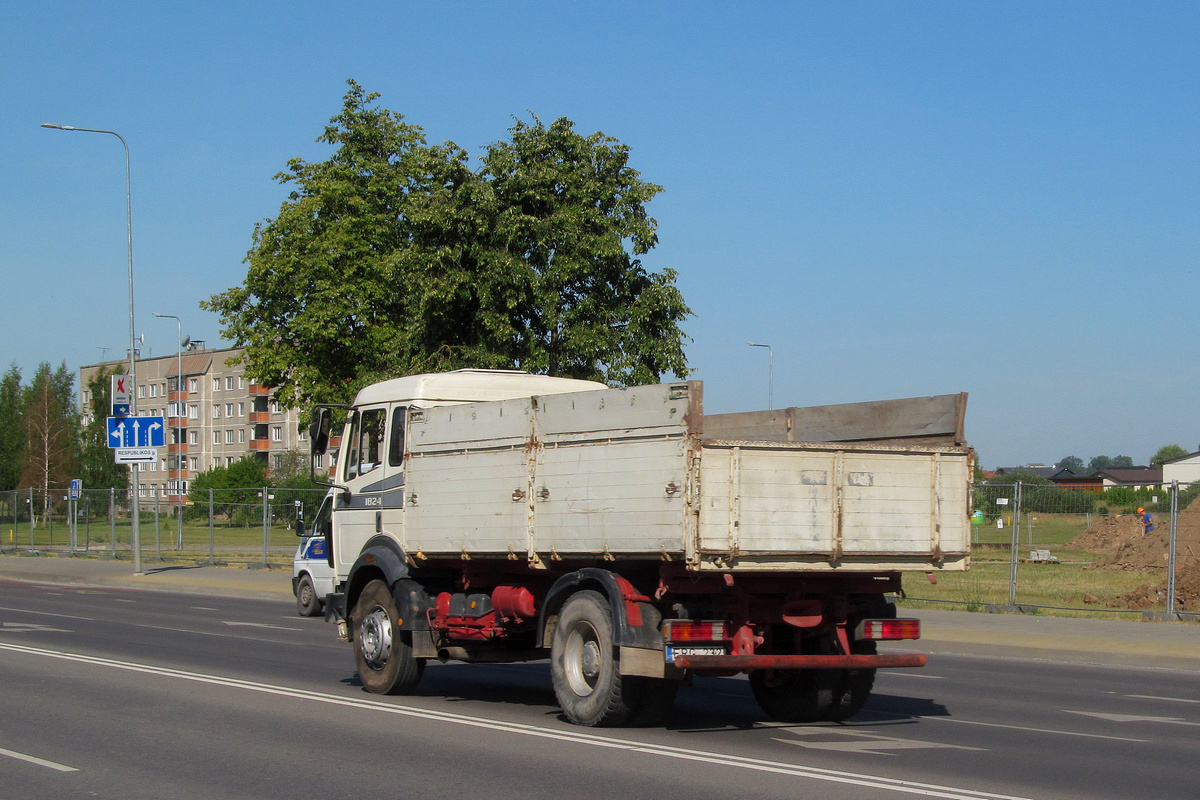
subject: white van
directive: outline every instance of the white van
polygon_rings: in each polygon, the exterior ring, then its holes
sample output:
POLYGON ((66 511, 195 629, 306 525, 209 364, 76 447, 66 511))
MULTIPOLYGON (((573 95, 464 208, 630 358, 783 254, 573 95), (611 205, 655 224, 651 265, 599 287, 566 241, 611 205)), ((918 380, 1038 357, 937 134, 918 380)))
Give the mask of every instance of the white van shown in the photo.
POLYGON ((316 616, 323 612, 325 596, 334 591, 334 570, 327 555, 327 541, 324 535, 329 523, 331 499, 328 494, 323 501, 310 527, 298 526, 298 534, 302 537, 294 558, 292 584, 299 614, 307 617, 316 616))

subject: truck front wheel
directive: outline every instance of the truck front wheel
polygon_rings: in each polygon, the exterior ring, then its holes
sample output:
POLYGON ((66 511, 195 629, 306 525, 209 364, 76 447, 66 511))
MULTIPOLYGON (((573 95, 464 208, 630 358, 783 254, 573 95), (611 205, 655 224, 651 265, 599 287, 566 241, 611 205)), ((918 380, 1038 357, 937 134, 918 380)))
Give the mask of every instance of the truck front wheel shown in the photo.
POLYGON ((395 600, 388 586, 382 580, 371 580, 362 591, 352 613, 355 657, 359 677, 366 691, 378 694, 404 694, 412 691, 420 681, 426 662, 413 656, 409 634, 401 632, 397 626, 399 615, 395 600))
POLYGON ((634 710, 625 697, 614 644, 611 607, 607 599, 598 592, 586 590, 577 593, 568 599, 561 610, 551 641, 551 668, 553 685, 560 706, 571 723, 586 726, 613 726, 627 722, 634 710))

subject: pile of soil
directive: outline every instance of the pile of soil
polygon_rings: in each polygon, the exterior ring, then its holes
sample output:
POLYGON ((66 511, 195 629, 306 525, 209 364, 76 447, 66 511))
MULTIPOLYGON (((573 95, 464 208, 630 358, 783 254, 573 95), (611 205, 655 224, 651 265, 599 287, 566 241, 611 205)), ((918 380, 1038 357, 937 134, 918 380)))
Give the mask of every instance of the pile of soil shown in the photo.
MULTIPOLYGON (((1069 547, 1092 551, 1100 556, 1093 568, 1114 570, 1167 570, 1169 554, 1169 518, 1155 514, 1155 529, 1144 535, 1136 517, 1127 515, 1104 518, 1069 543, 1069 547)), ((1179 513, 1176 544, 1176 610, 1200 611, 1200 501, 1179 513)), ((1109 607, 1144 609, 1166 602, 1166 579, 1158 584, 1147 584, 1108 603, 1109 607)))

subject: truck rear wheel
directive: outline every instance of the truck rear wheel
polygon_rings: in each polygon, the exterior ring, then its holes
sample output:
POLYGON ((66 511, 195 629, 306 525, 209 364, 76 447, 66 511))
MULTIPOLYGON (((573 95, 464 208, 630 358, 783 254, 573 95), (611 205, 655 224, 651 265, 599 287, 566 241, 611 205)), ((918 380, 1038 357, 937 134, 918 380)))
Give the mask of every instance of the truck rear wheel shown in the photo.
POLYGON ((830 670, 798 670, 790 671, 756 670, 750 673, 749 678, 753 694, 760 707, 771 719, 782 722, 804 723, 821 720, 831 711, 841 672, 830 670))
POLYGON ((378 694, 404 694, 412 691, 420 681, 426 661, 413 657, 409 634, 401 632, 397 627, 399 616, 395 600, 388 586, 382 580, 371 580, 362 591, 352 613, 355 657, 359 677, 366 691, 378 694))
MULTIPOLYGON (((856 670, 841 670, 835 671, 838 677, 838 682, 830 709, 822 718, 828 721, 844 721, 856 715, 865 705, 871 693, 876 673, 876 669, 860 669, 856 670)), ((874 655, 878 652, 876 642, 872 640, 860 640, 851 643, 851 652, 855 654, 874 655)))
POLYGON ((551 645, 551 668, 553 685, 560 706, 571 723, 586 726, 616 726, 628 721, 634 710, 627 698, 619 670, 613 634, 611 608, 607 599, 597 591, 585 590, 570 597, 563 606, 553 633, 551 645))

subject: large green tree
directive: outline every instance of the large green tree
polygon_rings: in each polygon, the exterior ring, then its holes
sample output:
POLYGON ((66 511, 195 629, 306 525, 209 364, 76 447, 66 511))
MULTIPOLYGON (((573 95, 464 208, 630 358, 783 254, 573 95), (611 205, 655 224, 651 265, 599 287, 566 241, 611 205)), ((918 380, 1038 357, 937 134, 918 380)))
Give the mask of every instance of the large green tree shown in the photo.
POLYGON ((629 148, 604 134, 579 135, 569 120, 516 122, 508 139, 489 146, 477 171, 468 167, 468 154, 454 143, 428 145, 420 128, 405 122, 402 115, 375 106, 376 97, 351 80, 340 111, 317 140, 336 148, 328 160, 312 163, 294 158, 276 179, 295 187, 277 216, 256 226, 246 282, 201 304, 221 315, 225 336, 244 348, 249 376, 275 388, 284 405, 346 401, 359 386, 385 377, 460 367, 515 367, 541 373, 602 380, 617 385, 652 382, 666 373, 688 374, 680 323, 690 314, 669 270, 650 274, 638 260, 657 243, 656 224, 644 207, 662 188, 646 182, 629 164, 629 148))
POLYGON ((22 407, 23 403, 22 378, 19 368, 13 363, 0 381, 0 491, 13 491, 19 486, 26 441, 25 431, 22 422, 22 407))
POLYGON ((47 512, 56 492, 65 490, 77 467, 79 441, 78 437, 79 423, 74 397, 74 373, 63 364, 56 370, 52 370, 49 364, 43 362, 38 368, 30 385, 23 390, 22 417, 26 445, 20 480, 20 488, 32 488, 41 493, 43 508, 47 512))

